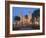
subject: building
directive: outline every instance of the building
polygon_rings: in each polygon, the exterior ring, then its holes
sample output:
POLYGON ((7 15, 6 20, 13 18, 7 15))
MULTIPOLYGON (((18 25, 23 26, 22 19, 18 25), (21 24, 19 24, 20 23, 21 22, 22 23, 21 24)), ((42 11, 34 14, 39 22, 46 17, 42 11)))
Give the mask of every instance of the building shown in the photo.
MULTIPOLYGON (((32 13, 28 13, 28 15, 23 16, 23 15, 20 11, 18 15, 20 17, 20 21, 17 21, 17 25, 21 26, 25 26, 27 24, 32 24, 32 13)), ((16 25, 16 22, 15 23, 16 25)))

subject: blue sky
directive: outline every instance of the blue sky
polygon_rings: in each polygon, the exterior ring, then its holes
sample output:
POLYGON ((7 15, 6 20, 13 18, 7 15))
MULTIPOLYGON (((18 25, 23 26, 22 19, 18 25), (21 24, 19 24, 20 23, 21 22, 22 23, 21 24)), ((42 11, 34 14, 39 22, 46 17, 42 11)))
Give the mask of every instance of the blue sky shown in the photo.
POLYGON ((30 10, 30 13, 32 13, 36 10, 40 8, 31 8, 19 7, 14 7, 12 8, 13 16, 12 15, 13 19, 16 15, 17 17, 20 12, 24 15, 28 14, 30 10))

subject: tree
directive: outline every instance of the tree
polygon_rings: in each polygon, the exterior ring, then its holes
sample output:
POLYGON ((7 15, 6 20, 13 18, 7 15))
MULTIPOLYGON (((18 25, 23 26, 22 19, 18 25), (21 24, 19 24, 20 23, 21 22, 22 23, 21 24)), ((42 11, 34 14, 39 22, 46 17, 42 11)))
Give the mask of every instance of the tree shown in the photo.
POLYGON ((38 9, 34 11, 32 15, 32 21, 34 25, 35 21, 34 19, 36 18, 36 22, 37 20, 39 26, 40 22, 40 9, 38 9))
POLYGON ((38 9, 34 11, 32 15, 34 16, 32 17, 40 17, 40 10, 38 9))
POLYGON ((14 20, 16 21, 20 21, 20 17, 19 16, 15 16, 14 20))
POLYGON ((32 15, 32 19, 33 21, 35 16, 37 18, 40 17, 40 10, 38 9, 34 11, 32 15))

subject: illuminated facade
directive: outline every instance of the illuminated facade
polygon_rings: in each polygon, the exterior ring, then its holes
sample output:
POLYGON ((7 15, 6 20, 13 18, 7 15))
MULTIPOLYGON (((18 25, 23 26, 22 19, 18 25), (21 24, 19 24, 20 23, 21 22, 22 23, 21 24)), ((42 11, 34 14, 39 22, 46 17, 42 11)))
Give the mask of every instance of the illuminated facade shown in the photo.
POLYGON ((32 13, 29 13, 28 15, 28 19, 24 18, 26 17, 22 15, 24 14, 20 13, 17 15, 21 18, 20 21, 19 20, 17 24, 21 25, 24 24, 22 25, 28 24, 32 24, 32 13))

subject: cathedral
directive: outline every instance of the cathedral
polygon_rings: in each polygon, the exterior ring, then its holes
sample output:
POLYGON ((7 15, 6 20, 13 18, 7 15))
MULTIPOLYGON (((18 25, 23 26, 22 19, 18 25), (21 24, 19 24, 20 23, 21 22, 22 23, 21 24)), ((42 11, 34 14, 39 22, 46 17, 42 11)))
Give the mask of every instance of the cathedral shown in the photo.
POLYGON ((29 14, 24 16, 22 13, 18 13, 20 14, 18 15, 20 18, 21 20, 17 23, 20 24, 24 24, 22 25, 28 24, 32 24, 32 13, 27 13, 29 14))
POLYGON ((21 26, 32 25, 34 22, 34 24, 38 24, 39 23, 35 20, 37 20, 34 16, 34 21, 32 23, 32 13, 30 11, 28 14, 24 15, 20 12, 19 11, 18 15, 20 18, 20 20, 19 21, 15 21, 14 23, 14 27, 15 25, 17 26, 21 26), (18 25, 16 25, 16 24, 17 24, 18 25))

